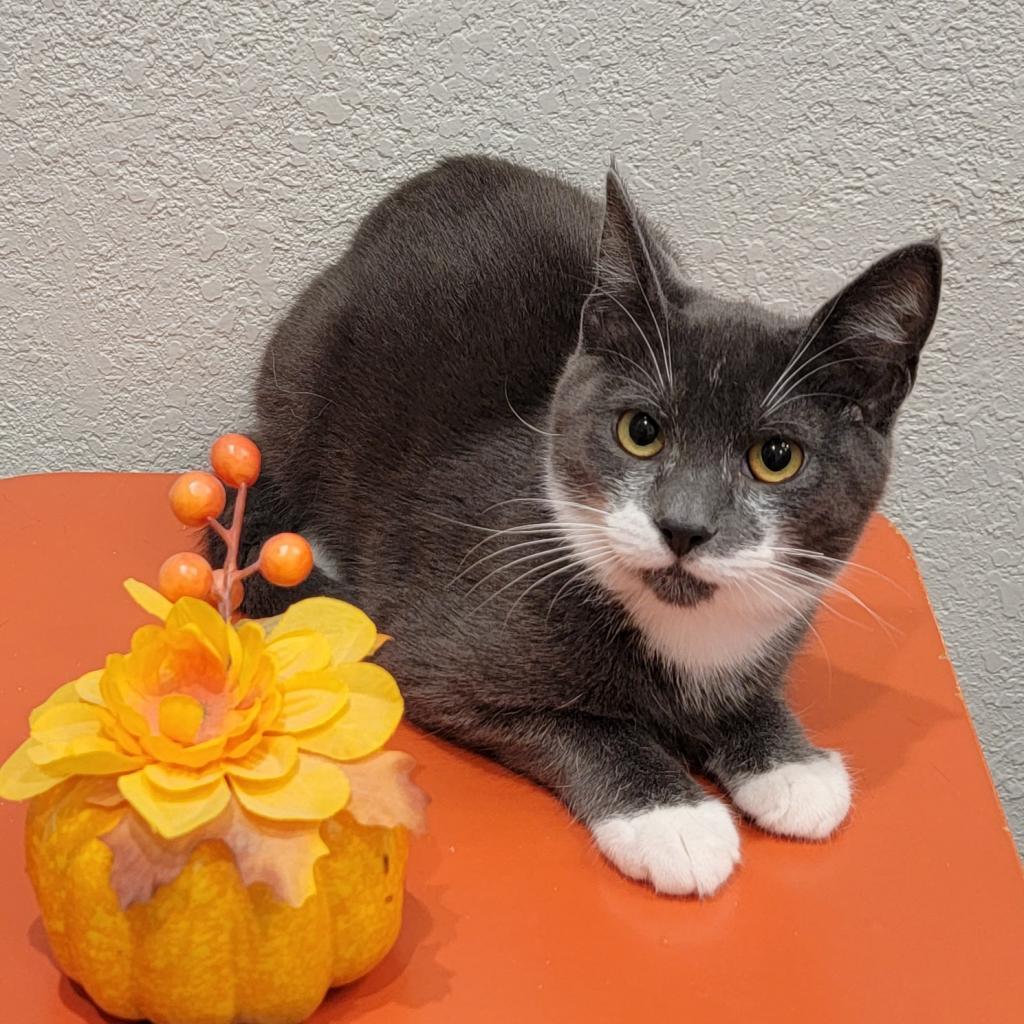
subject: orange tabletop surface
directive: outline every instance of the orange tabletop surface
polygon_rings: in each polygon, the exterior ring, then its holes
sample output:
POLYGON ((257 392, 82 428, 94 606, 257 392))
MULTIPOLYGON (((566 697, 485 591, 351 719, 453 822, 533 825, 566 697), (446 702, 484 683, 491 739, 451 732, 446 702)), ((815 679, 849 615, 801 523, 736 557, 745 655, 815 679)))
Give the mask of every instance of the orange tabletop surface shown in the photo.
MULTIPOLYGON (((393 744, 418 758, 417 780, 432 796, 429 834, 413 842, 404 925, 399 942, 385 961, 361 982, 331 994, 312 1021, 376 1024, 683 1021, 690 1022, 1007 1022, 1024 1020, 1024 883, 1016 854, 908 545, 892 525, 877 517, 855 557, 878 572, 852 571, 844 581, 884 624, 847 599, 832 598, 792 675, 791 700, 818 743, 845 751, 855 780, 855 810, 835 838, 819 845, 785 841, 743 826, 743 864, 719 895, 707 902, 664 898, 616 874, 552 795, 488 762, 403 726, 393 744)), ((166 507, 167 475, 60 474, 0 481, 0 758, 24 738, 27 713, 59 684, 101 664, 106 652, 125 649, 132 629, 146 618, 119 586, 129 574, 152 582, 163 558, 193 542, 166 507)), ((5 881, 0 931, 0 1019, 23 1024, 106 1020, 55 968, 22 863, 23 806, 0 802, 0 876, 5 881)))

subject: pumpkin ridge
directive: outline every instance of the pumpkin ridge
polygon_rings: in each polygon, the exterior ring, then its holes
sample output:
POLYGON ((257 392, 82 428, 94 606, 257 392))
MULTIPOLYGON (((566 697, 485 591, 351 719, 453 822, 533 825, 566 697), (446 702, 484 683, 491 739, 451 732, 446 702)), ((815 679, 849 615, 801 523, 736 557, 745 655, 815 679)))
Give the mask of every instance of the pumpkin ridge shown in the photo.
POLYGON ((344 811, 319 826, 328 852, 314 863, 315 891, 298 907, 282 902, 265 882, 244 886, 228 844, 213 837, 196 846, 177 878, 157 887, 152 896, 123 910, 110 880, 113 853, 103 838, 126 811, 87 803, 92 787, 71 780, 31 802, 26 830, 26 852, 29 874, 39 896, 55 960, 111 1014, 131 1018, 196 1022, 195 1007, 204 1005, 203 1024, 265 1024, 302 1019, 315 1009, 328 988, 354 981, 384 958, 399 932, 408 837, 403 827, 365 826, 344 811))

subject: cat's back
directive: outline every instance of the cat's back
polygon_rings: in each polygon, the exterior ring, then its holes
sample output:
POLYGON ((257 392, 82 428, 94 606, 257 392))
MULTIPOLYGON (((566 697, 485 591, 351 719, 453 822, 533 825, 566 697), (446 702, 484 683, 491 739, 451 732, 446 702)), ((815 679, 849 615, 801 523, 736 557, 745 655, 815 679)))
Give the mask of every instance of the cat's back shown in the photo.
POLYGON ((261 437, 271 450, 284 449, 292 459, 308 442, 304 435, 313 423, 318 433, 336 431, 350 452, 380 440, 372 433, 385 420, 392 431, 399 421, 406 452, 450 441, 452 431, 510 415, 506 395, 521 409, 536 408, 574 345, 580 306, 587 292, 601 207, 577 188, 556 178, 505 161, 479 157, 448 159, 394 189, 363 219, 345 255, 311 283, 278 327, 265 355, 257 393, 261 437), (352 417, 354 407, 367 415, 352 417))

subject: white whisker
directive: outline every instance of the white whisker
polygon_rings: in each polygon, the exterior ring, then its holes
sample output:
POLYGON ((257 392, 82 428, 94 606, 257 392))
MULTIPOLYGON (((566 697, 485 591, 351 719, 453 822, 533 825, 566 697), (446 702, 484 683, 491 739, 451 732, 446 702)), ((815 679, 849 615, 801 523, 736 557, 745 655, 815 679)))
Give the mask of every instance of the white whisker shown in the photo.
MULTIPOLYGON (((577 558, 577 552, 571 551, 569 553, 560 557, 530 568, 502 586, 483 601, 474 609, 474 613, 482 608, 511 587, 525 579, 532 574, 562 563, 568 560, 577 558)), ((509 568, 509 565, 502 568, 509 568)))
POLYGON ((809 370, 788 386, 782 396, 764 413, 769 416, 779 407, 777 403, 783 398, 788 397, 802 382, 819 373, 841 364, 857 361, 875 360, 880 361, 886 361, 879 357, 871 356, 866 354, 856 355, 833 360, 822 365, 809 370))
MULTIPOLYGON (((535 581, 528 587, 524 591, 513 603, 506 615, 505 622, 507 623, 518 604, 533 590, 548 580, 564 572, 570 571, 586 561, 586 557, 592 557, 592 553, 568 565, 557 569, 535 581)), ((596 554, 608 554, 611 550, 606 546, 605 550, 596 552, 596 554)), ((610 555, 614 555, 613 551, 610 555)))
POLYGON ((491 570, 469 588, 465 595, 468 596, 494 576, 523 563, 546 557, 558 551, 568 551, 568 544, 564 541, 559 541, 542 550, 525 555, 503 564, 491 570))
POLYGON ((836 558, 812 549, 773 546, 770 550, 774 553, 810 559, 827 563, 831 566, 836 566, 836 571, 840 573, 848 569, 864 572, 872 575, 890 584, 904 594, 908 593, 904 588, 895 582, 890 576, 864 564, 847 559, 836 558))
MULTIPOLYGON (((827 648, 818 632, 815 628, 812 621, 813 616, 810 612, 802 610, 788 601, 774 588, 766 581, 760 578, 755 572, 749 578, 750 582, 774 599, 781 601, 799 618, 803 621, 808 631, 812 633, 826 657, 831 669, 831 663, 827 648)), ((787 589, 795 589, 801 596, 806 596, 805 592, 800 588, 791 587, 787 589)), ((775 581, 781 583, 784 581, 775 581)))
POLYGON ((610 299, 618 305, 632 322, 642 339, 650 355, 659 380, 659 387, 662 392, 669 396, 670 391, 662 374, 661 368, 653 347, 648 337, 627 307, 615 296, 596 286, 592 294, 600 294, 610 299))
POLYGON ((862 599, 834 580, 796 567, 782 564, 776 564, 771 567, 773 572, 786 574, 793 579, 801 579, 827 589, 832 590, 856 604, 872 618, 892 641, 898 635, 898 631, 865 603, 862 599))
POLYGON ((484 513, 505 505, 520 503, 533 503, 551 505, 557 505, 595 512, 603 517, 608 514, 603 509, 577 502, 547 497, 540 497, 536 498, 516 498, 500 501, 486 507, 484 513))
MULTIPOLYGON (((562 536, 564 532, 559 524, 527 524, 494 531, 488 536, 476 543, 468 550, 459 563, 459 568, 477 550, 484 545, 497 539, 502 536, 523 536, 538 535, 562 536)), ((572 523, 571 526, 576 530, 594 533, 603 533, 607 529, 603 526, 589 523, 572 523)))
POLYGON ((769 404, 787 376, 800 360, 804 352, 807 351, 830 318, 838 302, 838 296, 833 302, 825 316, 814 332, 802 341, 784 368, 776 382, 762 401, 762 407, 769 404))
POLYGON ((555 604, 566 591, 586 577, 589 572, 619 558, 617 553, 613 552, 597 562, 586 565, 561 586, 550 603, 545 618, 546 623, 549 619, 555 604))
MULTIPOLYGON (((624 354, 611 349, 603 348, 594 348, 590 351, 605 353, 617 358, 621 359, 634 367, 645 376, 648 381, 654 388, 656 393, 659 389, 659 385, 650 374, 647 370, 634 360, 624 354)), ((657 407, 661 403, 654 396, 650 396, 657 407)))
POLYGON ((452 578, 448 585, 452 585, 481 565, 495 558, 513 551, 547 544, 551 552, 563 546, 563 542, 553 543, 557 539, 553 536, 547 536, 539 539, 508 545, 502 546, 478 559, 465 568, 460 568, 459 572, 452 578))
POLYGON ((562 436, 561 434, 547 431, 541 429, 528 422, 514 407, 511 402, 508 392, 508 382, 506 377, 504 384, 504 396, 507 404, 510 410, 517 419, 525 426, 532 431, 544 437, 558 437, 562 436))

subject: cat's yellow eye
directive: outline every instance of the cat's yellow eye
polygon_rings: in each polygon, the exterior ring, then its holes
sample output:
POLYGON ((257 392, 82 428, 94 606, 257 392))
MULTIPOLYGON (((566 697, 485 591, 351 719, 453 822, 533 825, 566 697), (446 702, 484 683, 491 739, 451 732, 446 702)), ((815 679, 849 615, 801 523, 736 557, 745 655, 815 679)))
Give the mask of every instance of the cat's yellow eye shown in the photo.
POLYGON ((789 480, 798 473, 804 461, 804 453, 798 444, 781 437, 772 437, 752 445, 747 454, 747 461, 751 472, 756 479, 764 483, 777 484, 789 480))
POLYGON ((650 414, 642 411, 630 410, 620 416, 617 423, 616 434, 620 446, 628 453, 639 458, 650 458, 659 453, 664 447, 664 440, 660 426, 650 414))

